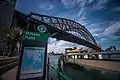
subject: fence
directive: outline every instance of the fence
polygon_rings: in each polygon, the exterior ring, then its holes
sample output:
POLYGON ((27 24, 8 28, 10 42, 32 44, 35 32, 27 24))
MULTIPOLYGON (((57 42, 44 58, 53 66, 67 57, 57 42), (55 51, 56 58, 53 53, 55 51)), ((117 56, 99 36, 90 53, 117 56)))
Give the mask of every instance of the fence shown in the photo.
MULTIPOLYGON (((58 80, 73 80, 65 74, 62 68, 63 65, 61 65, 62 56, 61 56, 58 61, 58 68, 56 69, 52 66, 49 64, 48 66, 52 68, 56 73, 58 77, 58 80)), ((49 71, 49 70, 48 69, 48 71, 49 71)), ((48 75, 47 74, 47 76, 48 76, 48 75)))
POLYGON ((13 68, 18 65, 18 59, 20 58, 16 57, 7 57, 5 58, 0 58, 0 75, 1 75, 13 68))

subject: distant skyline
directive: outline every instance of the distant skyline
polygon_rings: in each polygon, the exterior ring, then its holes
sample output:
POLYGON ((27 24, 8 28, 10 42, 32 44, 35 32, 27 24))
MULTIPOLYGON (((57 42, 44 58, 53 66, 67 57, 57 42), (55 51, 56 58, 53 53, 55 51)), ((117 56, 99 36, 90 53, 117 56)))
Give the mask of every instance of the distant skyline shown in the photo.
MULTIPOLYGON (((98 44, 100 44, 103 49, 107 48, 110 46, 115 45, 117 49, 120 49, 120 0, 17 0, 16 9, 24 13, 35 12, 41 14, 45 14, 47 15, 61 17, 70 19, 75 21, 85 26, 91 33, 94 37, 98 44)), ((49 40, 48 51, 63 52, 65 47, 74 47, 72 46, 75 44, 64 41, 60 40, 61 41, 56 41, 56 39, 50 38, 49 40)), ((80 45, 78 45, 76 46, 80 47, 80 45)))

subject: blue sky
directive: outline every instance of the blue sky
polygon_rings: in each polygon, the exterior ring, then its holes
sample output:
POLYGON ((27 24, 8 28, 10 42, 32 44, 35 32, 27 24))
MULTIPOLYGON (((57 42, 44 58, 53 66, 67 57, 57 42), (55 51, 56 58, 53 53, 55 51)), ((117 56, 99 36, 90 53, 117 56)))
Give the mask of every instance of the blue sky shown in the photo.
MULTIPOLYGON (((108 47, 112 45, 115 45, 119 50, 120 48, 120 12, 120 0, 17 0, 16 9, 24 13, 34 12, 42 14, 46 14, 46 15, 62 17, 74 20, 85 26, 92 34, 96 40, 98 44, 100 44, 101 45, 103 49, 108 47)), ((58 51, 63 52, 65 47, 72 47, 73 45, 73 43, 66 42, 61 40, 59 41, 54 40, 56 39, 51 39, 50 37, 49 42, 49 47, 48 45, 49 51, 53 50, 57 52, 58 51)), ((79 44, 78 47, 80 47, 79 44)))

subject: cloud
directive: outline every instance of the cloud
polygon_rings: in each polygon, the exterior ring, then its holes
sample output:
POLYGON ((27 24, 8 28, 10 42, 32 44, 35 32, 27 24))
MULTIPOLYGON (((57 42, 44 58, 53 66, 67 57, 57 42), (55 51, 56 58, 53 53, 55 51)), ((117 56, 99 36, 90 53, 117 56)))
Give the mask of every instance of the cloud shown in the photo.
POLYGON ((48 43, 50 44, 54 44, 58 41, 54 38, 50 38, 52 37, 48 38, 48 43))
POLYGON ((75 1, 77 0, 61 0, 62 3, 67 6, 68 5, 75 4, 75 1))
POLYGON ((105 8, 106 4, 111 0, 97 0, 96 3, 93 4, 93 9, 98 10, 105 8))
POLYGON ((105 22, 93 23, 87 25, 86 27, 95 39, 97 43, 101 44, 100 43, 104 40, 101 41, 101 39, 104 37, 102 35, 106 25, 110 22, 106 21, 105 22))
MULTIPOLYGON (((94 11, 98 10, 103 9, 110 0, 77 0, 78 2, 76 3, 80 4, 80 8, 79 6, 80 9, 77 14, 78 19, 79 17, 78 21, 84 23, 88 24, 87 23, 88 19, 90 22, 89 18, 90 20, 90 16, 91 18, 93 14, 94 16, 94 12, 91 16, 90 14, 94 11)), ((93 18, 94 20, 95 15, 93 18)), ((95 20, 98 21, 100 20, 95 20)), ((92 21, 92 23, 93 23, 93 22, 92 21)))
POLYGON ((54 51, 55 52, 60 52, 58 53, 66 51, 65 50, 65 48, 71 48, 69 47, 73 48, 75 46, 79 48, 84 46, 80 45, 78 45, 74 43, 69 42, 61 40, 58 41, 54 38, 49 38, 48 47, 48 52, 54 51))
POLYGON ((87 19, 85 13, 76 21, 82 25, 85 25, 83 26, 87 25, 87 19))
POLYGON ((93 3, 95 1, 93 0, 88 0, 88 3, 93 3))
POLYGON ((49 11, 54 8, 52 4, 48 3, 42 3, 44 4, 39 4, 39 7, 45 11, 49 11))
POLYGON ((99 34, 95 33, 97 34, 93 34, 93 36, 99 37, 99 34))
POLYGON ((93 23, 91 24, 86 26, 86 27, 93 36, 102 37, 100 35, 102 34, 100 33, 104 31, 104 28, 100 26, 104 26, 107 22, 101 22, 103 23, 99 22, 101 23, 93 23))
POLYGON ((84 6, 85 8, 85 6, 88 2, 90 0, 77 0, 77 1, 83 9, 84 6))
POLYGON ((78 20, 77 18, 77 22, 81 24, 82 25, 86 26, 88 23, 87 14, 83 11, 81 11, 81 12, 77 14, 78 20))
POLYGON ((101 5, 108 3, 110 0, 97 0, 98 4, 101 5))
POLYGON ((81 8, 77 15, 79 17, 80 17, 85 14, 84 12, 84 8, 81 8))
POLYGON ((61 0, 62 4, 66 7, 64 8, 71 8, 75 6, 76 2, 76 0, 61 0))
POLYGON ((92 0, 61 0, 62 4, 66 7, 64 8, 71 8, 77 5, 81 7, 81 8, 85 7, 86 4, 91 3, 94 1, 92 0))
POLYGON ((48 45, 48 52, 52 51, 57 52, 64 52, 65 48, 72 47, 73 47, 74 43, 69 42, 61 40, 58 41, 54 38, 49 38, 48 45))
POLYGON ((101 32, 103 30, 99 28, 93 28, 88 30, 93 34, 98 33, 96 32, 101 32))
POLYGON ((120 11, 120 7, 116 7, 111 10, 113 11, 120 11))
POLYGON ((120 37, 115 35, 117 32, 120 32, 120 21, 117 22, 116 22, 111 25, 104 30, 103 35, 103 36, 113 39, 118 39, 120 37))
POLYGON ((78 17, 82 17, 85 13, 86 6, 87 4, 92 2, 94 0, 76 0, 76 3, 80 5, 80 10, 77 15, 78 17))
POLYGON ((92 36, 100 38, 101 37, 101 33, 103 30, 99 28, 92 28, 88 29, 89 31, 92 35, 92 36))
POLYGON ((101 37, 100 42, 105 42, 109 39, 107 38, 102 38, 101 37))
POLYGON ((120 21, 116 22, 117 21, 106 21, 104 22, 94 23, 87 26, 86 27, 94 37, 96 39, 97 43, 102 44, 106 45, 104 44, 107 43, 111 41, 117 40, 119 37, 118 35, 117 37, 118 32, 120 32, 120 25, 119 27, 120 21))

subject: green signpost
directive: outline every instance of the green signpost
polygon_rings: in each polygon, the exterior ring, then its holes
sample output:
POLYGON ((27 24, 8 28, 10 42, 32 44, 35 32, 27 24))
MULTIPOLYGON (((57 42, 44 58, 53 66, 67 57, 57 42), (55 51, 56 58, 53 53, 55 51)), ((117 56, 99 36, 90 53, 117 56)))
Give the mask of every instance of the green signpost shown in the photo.
POLYGON ((31 79, 35 80, 33 79, 38 80, 45 80, 46 74, 46 70, 47 54, 47 48, 48 34, 44 32, 48 31, 47 30, 45 26, 43 25, 38 26, 37 28, 39 32, 23 31, 21 35, 22 43, 23 43, 22 47, 21 54, 19 62, 17 77, 17 80, 27 80, 31 79))

